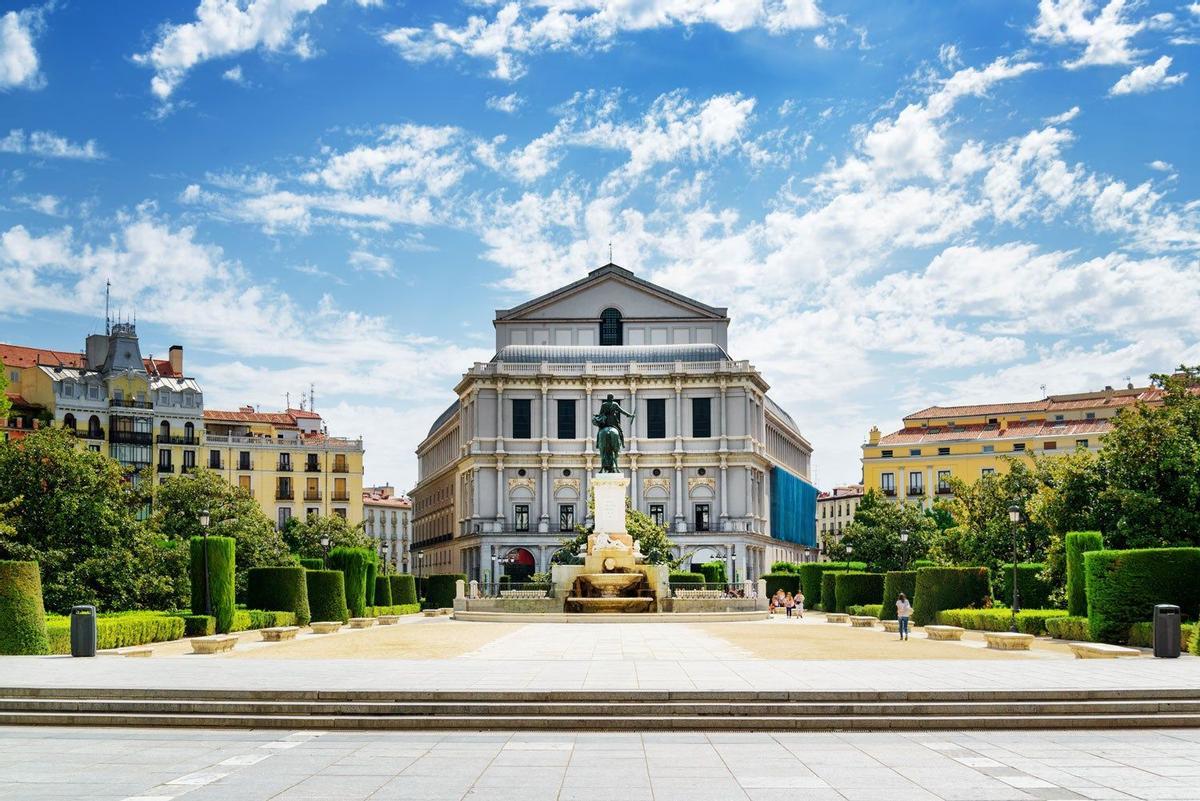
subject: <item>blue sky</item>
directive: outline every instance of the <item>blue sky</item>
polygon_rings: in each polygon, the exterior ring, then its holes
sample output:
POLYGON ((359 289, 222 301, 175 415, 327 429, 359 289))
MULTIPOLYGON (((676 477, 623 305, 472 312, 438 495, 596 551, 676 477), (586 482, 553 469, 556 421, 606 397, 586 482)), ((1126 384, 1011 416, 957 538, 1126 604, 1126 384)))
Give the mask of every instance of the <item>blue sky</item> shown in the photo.
POLYGON ((549 0, 462 3, 385 0, 223 0, 105 3, 0 4, 0 341, 76 350, 103 322, 103 282, 113 280, 114 305, 137 316, 145 351, 161 354, 179 342, 211 405, 280 407, 313 384, 332 433, 367 437, 367 479, 410 487, 416 479, 414 449, 465 368, 492 355, 491 313, 576 278, 605 261, 610 240, 616 262, 676 290, 731 309, 731 353, 754 361, 815 446, 816 481, 823 487, 859 478, 859 447, 872 423, 894 429, 903 414, 929 404, 1014 399, 1095 388, 1200 360, 1199 3, 1066 0, 934 3, 815 0, 549 0))

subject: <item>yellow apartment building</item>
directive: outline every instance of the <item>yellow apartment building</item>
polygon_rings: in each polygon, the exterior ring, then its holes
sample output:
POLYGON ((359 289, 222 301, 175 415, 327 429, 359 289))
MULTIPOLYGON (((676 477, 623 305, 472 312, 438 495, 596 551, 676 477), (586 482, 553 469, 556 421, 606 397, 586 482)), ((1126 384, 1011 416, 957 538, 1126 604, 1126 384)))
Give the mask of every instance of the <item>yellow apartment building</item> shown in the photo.
POLYGON ((951 496, 950 478, 958 478, 970 484, 983 475, 1005 471, 1008 456, 1032 460, 1033 456, 1062 454, 1080 448, 1097 451, 1117 412, 1140 402, 1153 404, 1161 402, 1163 391, 1152 387, 1135 388, 1131 385, 1123 390, 1106 387, 1102 391, 1050 396, 1039 400, 956 406, 932 406, 905 416, 903 429, 884 435, 874 426, 863 449, 863 477, 866 490, 875 489, 889 499, 907 501, 929 507, 936 498, 951 496))

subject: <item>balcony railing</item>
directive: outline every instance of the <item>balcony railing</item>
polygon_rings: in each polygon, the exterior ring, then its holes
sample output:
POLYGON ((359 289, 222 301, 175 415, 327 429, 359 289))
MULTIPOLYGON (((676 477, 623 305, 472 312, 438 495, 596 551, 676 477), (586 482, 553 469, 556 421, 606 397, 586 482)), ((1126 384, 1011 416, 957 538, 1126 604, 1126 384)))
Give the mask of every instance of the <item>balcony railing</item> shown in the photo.
POLYGON ((897 494, 895 488, 889 488, 885 487, 881 489, 882 494, 889 497, 893 497, 897 494))
POLYGON ((305 464, 305 472, 321 472, 320 464, 310 462, 305 464))
POLYGON ((348 493, 338 493, 336 492, 332 494, 331 499, 336 502, 347 502, 350 498, 348 493))
POLYGON ((238 470, 248 471, 253 469, 250 461, 240 461, 238 465, 238 470))
POLYGON ((920 496, 924 496, 925 492, 923 487, 909 487, 907 491, 907 495, 911 497, 920 496))
POLYGON ((219 470, 223 469, 223 463, 219 460, 214 461, 210 460, 208 464, 209 469, 215 470, 219 470))
POLYGON ((952 488, 948 487, 939 487, 937 490, 937 494, 942 495, 948 495, 953 493, 952 488))
POLYGON ((349 473, 348 464, 344 463, 340 464, 335 462, 331 469, 331 472, 338 473, 349 473))
POLYGON ((283 461, 277 463, 277 471, 282 472, 292 472, 292 464, 289 462, 281 462, 283 461))
POLYGON ((142 432, 115 430, 110 430, 109 438, 110 442, 121 444, 152 445, 152 435, 147 432, 142 432))
POLYGON ((160 435, 157 438, 157 443, 162 444, 195 445, 201 444, 199 438, 195 436, 189 437, 172 435, 168 436, 160 435))
POLYGON ((277 489, 275 496, 276 500, 294 500, 294 492, 290 490, 277 489))
POLYGON ((174 466, 171 464, 158 464, 157 469, 157 473, 174 473, 174 466))
POLYGON ((123 408, 150 409, 154 408, 153 403, 148 401, 141 401, 130 399, 121 399, 113 398, 109 400, 110 409, 118 407, 123 408))
POLYGON ((181 473, 185 474, 193 472, 196 470, 196 465, 193 464, 189 465, 186 464, 181 467, 181 473))
POLYGON ((73 435, 79 438, 104 440, 104 433, 103 429, 98 429, 93 431, 85 430, 69 429, 73 435))
POLYGON ((320 501, 322 497, 322 493, 319 491, 306 491, 304 495, 304 501, 320 501))
POLYGON ((309 442, 299 439, 280 440, 264 436, 249 436, 206 434, 205 441, 210 444, 243 445, 277 448, 292 450, 330 450, 359 451, 363 450, 362 438, 353 439, 328 437, 323 438, 318 442, 309 442))

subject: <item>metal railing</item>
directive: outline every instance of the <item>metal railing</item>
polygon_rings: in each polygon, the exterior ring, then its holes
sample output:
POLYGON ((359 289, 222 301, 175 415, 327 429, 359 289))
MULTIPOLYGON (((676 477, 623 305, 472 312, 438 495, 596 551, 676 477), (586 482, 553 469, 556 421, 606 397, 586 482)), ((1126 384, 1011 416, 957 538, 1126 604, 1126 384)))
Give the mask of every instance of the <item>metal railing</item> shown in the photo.
POLYGON ((277 463, 277 472, 291 472, 293 468, 291 462, 283 462, 281 461, 277 463))
POLYGON ((348 493, 336 493, 336 492, 332 494, 331 499, 336 502, 345 502, 349 501, 350 497, 348 493))
POLYGON ((294 500, 294 492, 291 490, 277 490, 275 496, 276 500, 294 500))
POLYGON ((124 431, 112 429, 109 433, 109 441, 113 443, 123 444, 152 445, 152 435, 147 432, 124 431))
POLYGON ((157 473, 174 473, 174 468, 173 464, 157 464, 157 473))
POLYGON ((338 450, 361 451, 363 447, 361 438, 354 439, 344 438, 325 437, 316 442, 312 442, 301 439, 280 440, 264 436, 249 436, 206 434, 205 439, 211 444, 247 445, 295 450, 338 450))
POLYGON ((154 404, 149 401, 140 401, 132 399, 121 399, 113 398, 109 400, 109 408, 119 407, 121 408, 154 409, 154 404))
POLYGON ((320 501, 322 497, 322 493, 319 491, 306 491, 304 494, 304 501, 320 501))
POLYGON ((344 463, 340 463, 335 462, 331 468, 331 472, 338 473, 348 473, 349 471, 348 464, 344 463))
POLYGON ((189 437, 185 436, 171 435, 165 436, 160 434, 157 438, 157 443, 162 444, 195 445, 201 444, 199 438, 195 436, 189 437))

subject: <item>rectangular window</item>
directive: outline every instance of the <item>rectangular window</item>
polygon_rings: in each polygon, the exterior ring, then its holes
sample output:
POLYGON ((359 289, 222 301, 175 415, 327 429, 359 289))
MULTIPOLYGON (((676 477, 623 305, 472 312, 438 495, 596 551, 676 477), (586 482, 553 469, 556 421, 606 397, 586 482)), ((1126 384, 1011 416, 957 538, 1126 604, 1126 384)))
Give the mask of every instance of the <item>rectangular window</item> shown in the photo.
POLYGON ((938 455, 941 456, 950 455, 950 447, 938 447, 938 455))
POLYGON ((160 471, 166 469, 170 469, 172 465, 172 457, 170 449, 164 448, 159 450, 159 465, 160 471))
POLYGON ((917 448, 908 450, 911 457, 921 456, 921 449, 917 448))
POLYGON ((512 399, 512 438, 517 439, 531 439, 531 399, 512 399))
POLYGON ((994 445, 982 445, 982 453, 994 453, 994 445))
POLYGON ((1076 439, 1076 447, 1087 448, 1089 447, 1089 439, 1076 439))
POLYGON ((239 454, 239 470, 252 470, 250 452, 242 451, 239 454))
POLYGON ((649 515, 657 526, 664 526, 665 522, 665 509, 664 504, 649 504, 649 515))
POLYGON ((711 429, 711 398, 692 398, 692 436, 698 438, 707 438, 712 436, 711 429))
POLYGON ((291 466, 290 453, 279 453, 278 466, 278 470, 287 472, 292 470, 291 466))
POLYGON ((1095 419, 1095 413, 1093 412, 1086 412, 1085 417, 1086 419, 1090 420, 1095 419))
POLYGON ((291 483, 291 478, 282 477, 277 479, 277 493, 276 498, 279 500, 293 500, 293 495, 291 483))
POLYGON ((908 492, 909 495, 924 495, 923 484, 923 473, 917 472, 909 473, 908 492))
POLYGON ((306 479, 305 500, 320 500, 319 479, 312 477, 306 479))
POLYGON ((1054 441, 1048 441, 1044 443, 1044 450, 1057 450, 1057 443, 1054 441))
POLYGON ((937 491, 944 494, 950 491, 949 481, 951 473, 951 470, 940 470, 937 474, 937 491))
POLYGON ((239 487, 247 492, 251 492, 251 476, 239 476, 239 487))
POLYGON ((695 532, 705 532, 710 530, 710 504, 696 504, 694 508, 695 532))
POLYGON ((986 476, 991 476, 995 474, 995 468, 981 468, 981 476, 988 477, 986 476))
POLYGON ((1012 447, 1014 452, 1021 452, 1025 451, 1025 443, 1014 443, 1012 447))
POLYGON ((183 450, 183 467, 186 469, 191 469, 195 468, 195 460, 196 452, 193 450, 183 450))
POLYGON ((307 472, 319 472, 320 470, 318 456, 319 455, 312 453, 306 455, 306 466, 305 468, 307 472))
POLYGON ((575 526, 575 505, 560 505, 559 510, 559 531, 564 532, 573 531, 575 526))
POLYGON ((347 486, 346 478, 335 478, 333 492, 333 500, 342 502, 349 501, 349 496, 347 486))
POLYGON ((280 530, 284 529, 292 516, 292 511, 290 507, 280 507, 277 511, 277 525, 280 530))
POLYGON ((529 504, 516 504, 514 507, 514 530, 520 532, 525 532, 529 531, 529 504))
POLYGON ((647 413, 647 437, 653 439, 661 439, 666 437, 666 399, 658 398, 651 398, 646 401, 647 413))
POLYGON ((332 510, 334 515, 344 520, 347 518, 347 510, 344 508, 336 508, 332 510))
POLYGON ((885 495, 895 495, 895 474, 890 472, 881 473, 881 489, 885 495))
POLYGON ((893 450, 889 449, 881 450, 881 458, 893 458, 893 450))
POLYGON ((576 438, 576 400, 563 400, 561 399, 557 401, 557 437, 560 439, 572 439, 576 438))
POLYGON ((209 459, 209 469, 222 469, 221 456, 221 450, 210 450, 209 459))

